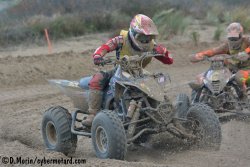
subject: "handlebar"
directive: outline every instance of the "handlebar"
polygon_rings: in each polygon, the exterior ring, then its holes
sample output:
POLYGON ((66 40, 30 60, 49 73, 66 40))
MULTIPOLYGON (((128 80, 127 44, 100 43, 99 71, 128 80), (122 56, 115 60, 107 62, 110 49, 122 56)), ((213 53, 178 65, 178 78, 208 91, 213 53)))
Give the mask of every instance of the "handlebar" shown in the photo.
POLYGON ((104 59, 104 60, 103 64, 106 65, 110 65, 114 64, 114 60, 110 59, 104 59))
POLYGON ((132 56, 128 56, 126 55, 122 58, 120 60, 108 58, 106 59, 104 59, 103 65, 109 65, 120 64, 126 62, 133 62, 131 61, 137 62, 138 60, 138 62, 143 60, 143 59, 152 57, 165 56, 162 54, 152 54, 152 53, 150 54, 148 53, 140 56, 138 55, 132 56))
POLYGON ((211 62, 214 61, 223 61, 227 59, 237 58, 236 57, 236 55, 221 54, 217 54, 219 55, 216 55, 212 57, 205 56, 205 59, 203 59, 211 62))

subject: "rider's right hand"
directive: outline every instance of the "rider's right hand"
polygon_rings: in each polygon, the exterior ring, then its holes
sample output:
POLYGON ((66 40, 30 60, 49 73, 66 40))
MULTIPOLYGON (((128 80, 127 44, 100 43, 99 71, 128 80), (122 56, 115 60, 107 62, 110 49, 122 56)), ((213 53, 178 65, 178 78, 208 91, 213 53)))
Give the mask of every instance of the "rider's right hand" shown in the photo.
POLYGON ((104 65, 104 61, 103 57, 99 56, 101 55, 96 55, 92 58, 94 58, 94 64, 97 65, 104 65))

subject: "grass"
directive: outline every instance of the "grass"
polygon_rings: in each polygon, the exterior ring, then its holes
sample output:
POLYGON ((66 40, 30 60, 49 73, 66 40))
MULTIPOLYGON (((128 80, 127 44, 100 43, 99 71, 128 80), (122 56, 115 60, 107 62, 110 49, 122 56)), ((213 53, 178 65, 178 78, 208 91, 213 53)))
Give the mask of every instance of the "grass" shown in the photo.
MULTIPOLYGON (((13 0, 13 2, 19 2, 4 12, 0 12, 0 45, 3 46, 11 44, 19 44, 28 41, 34 43, 44 40, 44 28, 48 28, 52 40, 82 35, 88 33, 108 31, 112 31, 115 36, 120 29, 128 29, 130 21, 135 14, 141 13, 153 18, 163 39, 168 39, 178 34, 182 34, 189 25, 192 20, 190 14, 193 18, 205 20, 204 23, 216 26, 222 24, 228 24, 234 21, 241 22, 246 31, 250 32, 250 13, 247 7, 242 6, 234 7, 236 2, 232 0, 207 1, 203 0, 194 0, 177 2, 176 0, 130 0, 126 1, 120 0, 103 0, 100 4, 100 0, 73 0, 69 1, 63 0, 45 0, 41 1, 27 0, 13 0), (176 8, 171 8, 172 5, 176 8)), ((198 32, 191 32, 191 38, 197 46, 199 40, 199 36, 198 32)), ((214 40, 219 40, 221 35, 221 29, 218 27, 214 34, 214 40)))
POLYGON ((44 16, 42 15, 34 16, 25 21, 21 23, 19 21, 18 26, 8 26, 0 25, 0 42, 1 46, 5 46, 19 43, 27 41, 34 43, 39 43, 40 39, 44 39, 44 29, 47 28, 52 39, 55 40, 68 37, 84 35, 85 33, 100 32, 105 31, 111 29, 111 15, 108 14, 99 16, 99 15, 87 18, 84 18, 79 15, 71 14, 67 14, 65 15, 59 15, 51 17, 44 16))
MULTIPOLYGON (((223 23, 229 24, 233 22, 239 22, 243 27, 246 32, 250 32, 250 15, 249 6, 245 6, 227 7, 218 2, 217 1, 212 9, 207 12, 206 18, 204 20, 204 24, 213 25, 217 27, 217 29, 215 33, 214 39, 217 40, 218 35, 222 34, 221 33, 221 29, 220 26, 218 27, 219 24, 225 24, 223 23)), ((232 1, 228 1, 228 3, 230 2, 232 1)))
POLYGON ((193 42, 195 45, 196 46, 198 46, 200 39, 200 35, 197 31, 193 31, 191 34, 191 38, 193 42))
POLYGON ((222 36, 223 31, 221 27, 221 25, 218 25, 214 33, 213 39, 216 41, 219 41, 221 38, 221 34, 222 36))
POLYGON ((250 32, 250 16, 249 18, 250 14, 249 7, 237 7, 230 11, 229 12, 230 17, 229 21, 232 22, 237 22, 241 23, 241 24, 246 32, 250 32))
POLYGON ((161 33, 161 38, 165 39, 169 38, 174 35, 181 34, 182 34, 189 24, 190 22, 190 18, 185 16, 183 13, 174 9, 168 9, 170 10, 165 10, 157 14, 152 18, 158 27, 160 35, 161 33))

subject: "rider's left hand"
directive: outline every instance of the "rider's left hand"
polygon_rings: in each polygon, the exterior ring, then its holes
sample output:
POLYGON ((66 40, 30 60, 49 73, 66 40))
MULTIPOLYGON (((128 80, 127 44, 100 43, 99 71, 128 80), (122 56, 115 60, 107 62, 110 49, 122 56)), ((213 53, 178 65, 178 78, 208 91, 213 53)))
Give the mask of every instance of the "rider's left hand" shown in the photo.
POLYGON ((158 55, 159 54, 165 55, 167 53, 167 49, 163 46, 162 45, 158 45, 155 47, 155 51, 158 55))
POLYGON ((237 56, 236 57, 237 59, 241 61, 245 61, 248 60, 249 56, 249 54, 247 54, 244 50, 243 52, 239 52, 237 56))
POLYGON ((197 53, 198 54, 193 54, 189 55, 189 58, 192 63, 195 63, 201 61, 205 59, 205 56, 201 54, 197 53))

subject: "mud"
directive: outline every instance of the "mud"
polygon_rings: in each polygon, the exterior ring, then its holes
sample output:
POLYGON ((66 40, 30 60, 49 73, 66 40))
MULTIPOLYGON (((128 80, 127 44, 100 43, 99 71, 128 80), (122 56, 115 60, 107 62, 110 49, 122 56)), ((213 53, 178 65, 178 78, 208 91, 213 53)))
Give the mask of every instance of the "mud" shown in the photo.
MULTIPOLYGON (((78 79, 83 76, 93 73, 99 69, 93 66, 90 56, 94 49, 98 44, 94 42, 83 54, 79 50, 63 51, 52 54, 47 54, 43 52, 38 52, 28 56, 24 54, 17 56, 13 54, 8 55, 2 54, 0 60, 0 111, 1 115, 0 120, 0 156, 10 156, 15 157, 19 156, 32 158, 33 157, 44 158, 67 158, 63 154, 47 151, 44 146, 41 134, 41 123, 43 112, 51 106, 61 105, 69 109, 73 108, 71 101, 57 90, 47 84, 46 80, 51 78, 58 79, 78 79)), ((78 166, 159 166, 190 167, 198 166, 203 167, 236 167, 247 167, 250 163, 250 123, 233 120, 222 125, 222 144, 219 151, 213 151, 199 150, 185 146, 180 140, 168 134, 156 135, 151 138, 148 144, 138 147, 137 151, 128 151, 125 161, 97 159, 91 145, 91 139, 83 137, 78 137, 78 145, 76 153, 72 158, 81 158, 87 160, 87 164, 78 166)), ((194 78, 196 74, 202 72, 208 68, 208 63, 190 64, 186 55, 208 47, 215 46, 218 44, 202 43, 197 47, 189 43, 174 43, 169 45, 168 49, 173 51, 175 62, 172 66, 164 66, 155 59, 148 69, 151 71, 161 71, 168 72, 172 80, 172 88, 168 93, 173 99, 177 93, 182 92, 190 94, 190 90, 186 83, 194 78)))

